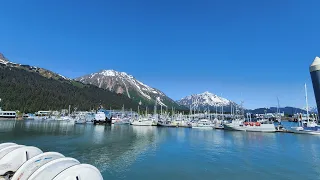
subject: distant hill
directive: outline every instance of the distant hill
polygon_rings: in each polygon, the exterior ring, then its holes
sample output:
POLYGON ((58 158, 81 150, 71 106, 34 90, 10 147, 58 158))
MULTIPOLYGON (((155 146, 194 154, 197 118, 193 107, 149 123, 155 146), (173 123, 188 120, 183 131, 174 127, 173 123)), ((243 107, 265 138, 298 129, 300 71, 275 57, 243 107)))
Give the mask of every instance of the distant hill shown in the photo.
MULTIPOLYGON (((300 109, 302 108, 288 107, 284 107, 280 108, 280 110, 281 113, 284 112, 284 114, 288 115, 292 115, 298 113, 306 113, 306 110, 300 109)), ((248 110, 248 112, 255 114, 261 114, 265 113, 265 111, 268 113, 276 113, 277 111, 277 107, 271 107, 269 108, 259 108, 252 110, 248 110)))

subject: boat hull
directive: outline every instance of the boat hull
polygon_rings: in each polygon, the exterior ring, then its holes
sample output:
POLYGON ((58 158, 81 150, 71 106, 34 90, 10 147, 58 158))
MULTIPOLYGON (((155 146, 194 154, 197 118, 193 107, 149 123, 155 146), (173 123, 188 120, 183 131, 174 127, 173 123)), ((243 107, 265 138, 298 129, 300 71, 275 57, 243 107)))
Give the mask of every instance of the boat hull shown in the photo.
POLYGON ((237 125, 229 124, 225 124, 224 127, 225 130, 239 131, 256 132, 269 132, 271 133, 276 132, 276 129, 274 125, 272 124, 261 124, 261 126, 249 126, 248 124, 248 126, 236 124, 237 125))
POLYGON ((193 129, 213 129, 213 126, 192 126, 193 129))
POLYGON ((298 128, 293 128, 295 127, 291 128, 291 129, 287 131, 298 134, 303 134, 316 135, 320 135, 320 130, 315 131, 309 130, 304 130, 304 129, 300 127, 298 128))
POLYGON ((152 126, 152 121, 135 121, 131 123, 131 125, 136 126, 152 126))

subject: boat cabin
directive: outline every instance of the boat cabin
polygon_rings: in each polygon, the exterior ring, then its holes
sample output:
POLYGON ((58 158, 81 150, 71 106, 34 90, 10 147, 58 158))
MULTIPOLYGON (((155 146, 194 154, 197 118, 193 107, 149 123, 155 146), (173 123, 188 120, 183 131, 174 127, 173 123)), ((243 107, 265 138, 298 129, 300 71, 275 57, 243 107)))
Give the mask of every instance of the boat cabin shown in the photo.
POLYGON ((7 119, 14 119, 18 116, 17 115, 15 111, 2 111, 0 107, 0 119, 4 119, 2 118, 7 119))

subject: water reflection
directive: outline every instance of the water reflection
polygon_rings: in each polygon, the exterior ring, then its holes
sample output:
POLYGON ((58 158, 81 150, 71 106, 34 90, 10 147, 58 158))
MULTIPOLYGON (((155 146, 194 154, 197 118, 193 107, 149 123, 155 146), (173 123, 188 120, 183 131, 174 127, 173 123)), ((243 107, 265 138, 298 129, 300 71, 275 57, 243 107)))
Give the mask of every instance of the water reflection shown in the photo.
POLYGON ((124 125, 119 126, 115 125, 116 126, 95 126, 92 130, 92 136, 93 140, 90 148, 86 149, 85 152, 77 154, 79 158, 96 165, 101 171, 106 172, 110 174, 116 174, 120 175, 120 172, 126 171, 128 167, 134 163, 138 158, 143 158, 144 153, 149 149, 155 144, 156 136, 156 128, 152 127, 139 127, 124 125))
POLYGON ((0 121, 0 143, 9 141, 27 145, 34 145, 45 151, 58 151, 69 157, 74 157, 83 163, 93 164, 101 171, 105 179, 161 179, 197 179, 200 173, 203 179, 215 178, 220 179, 273 179, 317 179, 320 175, 319 165, 320 159, 320 137, 314 136, 289 134, 242 132, 215 130, 204 130, 185 128, 176 128, 144 127, 124 125, 105 126, 83 125, 71 125, 66 123, 54 122, 18 121, 0 121))

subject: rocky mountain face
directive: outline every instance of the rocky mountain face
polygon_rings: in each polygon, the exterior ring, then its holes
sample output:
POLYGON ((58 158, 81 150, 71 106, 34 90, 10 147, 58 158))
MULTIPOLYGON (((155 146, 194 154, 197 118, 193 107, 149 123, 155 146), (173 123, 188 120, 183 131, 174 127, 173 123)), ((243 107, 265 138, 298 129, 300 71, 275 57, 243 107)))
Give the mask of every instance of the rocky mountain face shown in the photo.
POLYGON ((113 70, 104 70, 99 72, 74 79, 85 84, 89 84, 94 85, 99 87, 116 93, 125 95, 129 98, 134 100, 143 104, 156 104, 160 106, 167 107, 173 107, 180 108, 182 107, 159 90, 155 88, 149 86, 143 83, 135 78, 131 75, 124 72, 120 72, 113 70))
POLYGON ((212 110, 216 110, 216 108, 219 108, 220 111, 221 107, 224 107, 224 111, 230 111, 231 109, 231 104, 232 106, 240 108, 237 104, 227 99, 214 94, 207 91, 207 92, 202 93, 200 94, 196 94, 190 95, 179 100, 176 102, 178 103, 185 106, 199 109, 199 108, 203 110, 204 109, 208 108, 212 110))
POLYGON ((0 54, 0 63, 5 64, 7 61, 8 63, 8 61, 1 52, 0 54))

